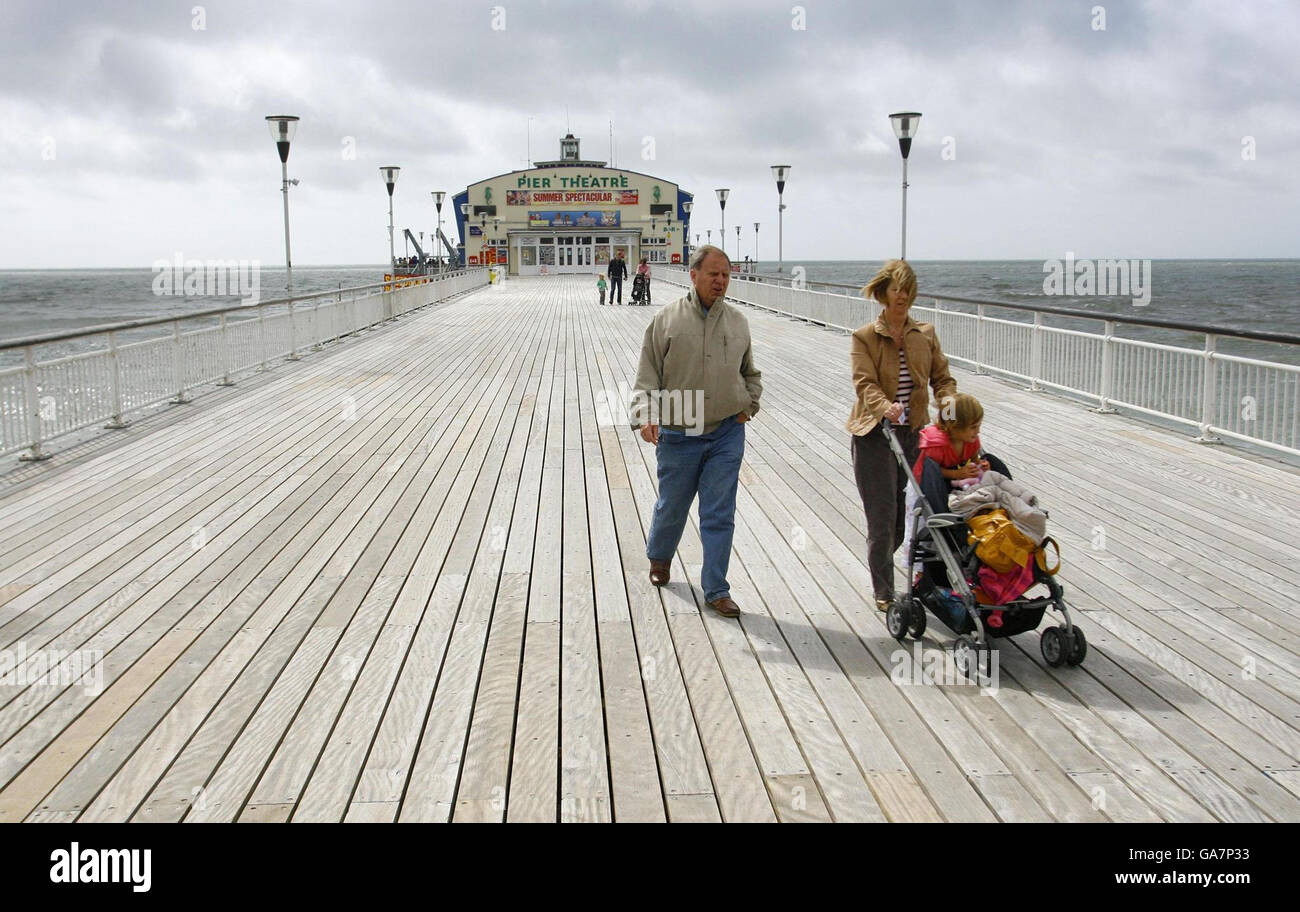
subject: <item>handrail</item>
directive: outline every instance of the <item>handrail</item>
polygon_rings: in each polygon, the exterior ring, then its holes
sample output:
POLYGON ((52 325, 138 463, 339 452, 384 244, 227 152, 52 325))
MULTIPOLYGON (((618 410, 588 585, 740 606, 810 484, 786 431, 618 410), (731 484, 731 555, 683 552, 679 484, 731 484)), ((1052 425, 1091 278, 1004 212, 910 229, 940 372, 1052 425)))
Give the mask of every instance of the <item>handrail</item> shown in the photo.
MULTIPOLYGON (((994 306, 1032 313, 1044 313, 1074 318, 1108 321, 1124 324, 1178 330, 1204 334, 1208 333, 1220 336, 1295 345, 1300 345, 1300 335, 1260 330, 1245 330, 1211 324, 1192 323, 1154 318, 1133 317, 1120 314, 1102 313, 1083 309, 1019 303, 989 299, 963 297, 929 293, 918 291, 917 297, 974 305, 994 306)), ((732 276, 732 281, 747 281, 760 280, 764 283, 785 287, 794 281, 790 276, 750 273, 739 273, 732 276)), ((859 294, 843 296, 858 299, 863 286, 807 280, 803 285, 850 289, 859 294)))
POLYGON ((410 281, 416 279, 436 280, 470 272, 474 268, 487 267, 468 267, 461 269, 428 275, 396 277, 386 282, 371 283, 353 287, 332 289, 258 302, 253 304, 231 306, 168 316, 96 325, 73 330, 12 339, 0 339, 0 351, 67 340, 88 335, 94 335, 169 323, 179 319, 193 319, 239 312, 251 312, 255 308, 267 307, 378 288, 382 289, 399 281, 410 281))
MULTIPOLYGON (((1198 443, 1220 443, 1227 439, 1259 446, 1292 457, 1300 457, 1300 365, 1232 355, 1219 351, 1222 340, 1247 340, 1300 347, 1300 336, 1026 304, 942 295, 922 295, 915 306, 933 322, 949 359, 976 371, 1028 382, 1032 391, 1050 390, 1089 400, 1100 413, 1114 413, 1117 408, 1198 429, 1198 443), (1115 335, 1120 324, 1202 334, 1203 348, 1190 348, 1115 335), (1089 332, 1046 324, 1048 314, 1103 324, 1089 332), (989 316, 988 308, 1007 308, 1034 313, 1030 322, 989 316), (945 308, 944 302, 974 305, 974 309, 945 308)), ((738 302, 848 333, 875 319, 878 306, 865 298, 796 287, 789 282, 747 281, 733 277, 726 296, 738 302)), ((661 268, 660 279, 689 287, 689 277, 681 266, 661 268)))

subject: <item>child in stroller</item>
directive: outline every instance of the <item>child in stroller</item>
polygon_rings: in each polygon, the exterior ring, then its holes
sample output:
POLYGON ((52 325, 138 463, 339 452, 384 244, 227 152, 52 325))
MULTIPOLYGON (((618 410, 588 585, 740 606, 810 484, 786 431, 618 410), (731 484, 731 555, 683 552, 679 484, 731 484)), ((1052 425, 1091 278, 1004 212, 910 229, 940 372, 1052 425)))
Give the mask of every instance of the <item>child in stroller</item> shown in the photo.
POLYGON ((631 303, 647 305, 651 304, 650 293, 650 269, 648 265, 648 258, 643 257, 638 265, 633 282, 631 303))
MULTIPOLYGON (((900 640, 907 634, 918 640, 925 631, 927 610, 958 635, 953 656, 962 675, 986 676, 990 665, 990 640, 1036 629, 1049 606, 1063 614, 1063 624, 1046 628, 1039 639, 1045 661, 1052 667, 1081 664, 1088 648, 1082 630, 1073 625, 1062 589, 1040 550, 1024 568, 1033 578, 1025 593, 998 605, 978 598, 981 564, 965 518, 949 511, 949 497, 953 485, 992 471, 1010 480, 1010 472, 1000 458, 982 451, 977 437, 983 410, 971 396, 961 405, 960 401, 941 405, 942 424, 922 431, 921 456, 907 475, 917 494, 908 559, 908 588, 888 609, 886 623, 891 635, 900 640), (1041 583, 1048 589, 1047 597, 1027 597, 1028 590, 1041 583)), ((887 421, 884 433, 898 463, 906 468, 906 459, 887 421)))
POLYGON ((977 399, 968 394, 958 393, 942 402, 937 421, 920 432, 919 455, 912 468, 913 474, 921 489, 937 512, 948 512, 948 495, 953 490, 961 490, 979 483, 985 472, 993 469, 1010 479, 1010 473, 997 457, 990 458, 983 451, 979 436, 984 410, 977 399))

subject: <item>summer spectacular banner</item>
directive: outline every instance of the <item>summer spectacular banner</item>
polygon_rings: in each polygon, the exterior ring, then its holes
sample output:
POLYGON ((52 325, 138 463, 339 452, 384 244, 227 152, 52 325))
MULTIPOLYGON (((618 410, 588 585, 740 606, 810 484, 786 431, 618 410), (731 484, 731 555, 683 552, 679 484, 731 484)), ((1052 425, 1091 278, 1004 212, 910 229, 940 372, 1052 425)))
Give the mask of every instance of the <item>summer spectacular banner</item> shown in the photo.
POLYGON ((529 211, 529 227, 619 227, 621 213, 617 211, 529 211))
POLYGON ((639 190, 545 191, 515 190, 507 190, 507 205, 577 204, 596 203, 627 205, 635 205, 639 203, 639 190))

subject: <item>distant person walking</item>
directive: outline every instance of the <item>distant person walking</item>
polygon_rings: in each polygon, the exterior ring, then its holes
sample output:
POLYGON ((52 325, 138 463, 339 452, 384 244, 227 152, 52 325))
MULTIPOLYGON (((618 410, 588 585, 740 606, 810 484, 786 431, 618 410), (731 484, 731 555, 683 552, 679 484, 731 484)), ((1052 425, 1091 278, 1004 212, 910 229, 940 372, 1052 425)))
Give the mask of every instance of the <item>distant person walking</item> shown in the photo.
POLYGON ((605 304, 607 284, 604 276, 599 276, 596 284, 599 294, 599 304, 603 306, 605 304))
POLYGON ((661 586, 669 581, 672 558, 677 548, 693 501, 699 496, 699 521, 703 560, 700 583, 708 605, 725 617, 737 617, 740 612, 731 597, 726 577, 731 551, 739 471, 744 452, 745 425, 758 411, 762 388, 760 371, 754 366, 747 317, 724 299, 730 276, 730 260, 722 249, 705 244, 693 252, 688 266, 693 287, 687 295, 661 309, 646 328, 632 406, 633 426, 646 442, 655 444, 659 490, 647 543, 651 584, 661 586))
POLYGON ((856 399, 846 427, 852 436, 851 453, 855 478, 866 516, 868 539, 868 558, 877 609, 886 611, 895 596, 893 556, 904 540, 906 532, 905 499, 906 474, 894 457, 883 434, 881 421, 888 418, 910 466, 916 463, 919 453, 919 430, 929 423, 927 385, 933 389, 937 401, 956 393, 956 386, 932 324, 915 322, 908 314, 917 294, 916 276, 906 260, 889 260, 863 290, 864 296, 883 306, 877 319, 852 333, 850 362, 856 399))
POLYGON ((637 278, 634 282, 639 280, 642 285, 643 303, 647 305, 651 304, 650 291, 650 283, 651 271, 649 266, 647 257, 642 257, 636 270, 637 278))
POLYGON ((616 253, 615 257, 610 261, 607 271, 611 283, 610 292, 610 304, 615 303, 615 294, 617 294, 617 303, 622 304, 621 298, 623 278, 628 274, 628 267, 621 253, 616 253))

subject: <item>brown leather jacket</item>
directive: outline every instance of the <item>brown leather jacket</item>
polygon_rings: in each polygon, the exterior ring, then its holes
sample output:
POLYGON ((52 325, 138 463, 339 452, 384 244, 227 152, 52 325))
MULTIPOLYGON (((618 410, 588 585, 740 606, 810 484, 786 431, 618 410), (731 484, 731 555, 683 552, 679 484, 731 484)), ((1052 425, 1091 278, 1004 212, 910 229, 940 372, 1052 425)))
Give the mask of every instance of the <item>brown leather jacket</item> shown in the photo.
MULTIPOLYGON (((898 349, 883 321, 883 313, 875 322, 858 328, 851 337, 851 368, 856 399, 845 429, 855 435, 866 435, 881 421, 897 394, 899 378, 898 349)), ((909 425, 914 428, 922 427, 930 422, 928 408, 929 398, 927 386, 933 388, 936 400, 956 393, 957 386, 949 371, 947 358, 942 351, 932 324, 918 322, 908 317, 903 336, 905 356, 914 387, 909 402, 909 425)))

